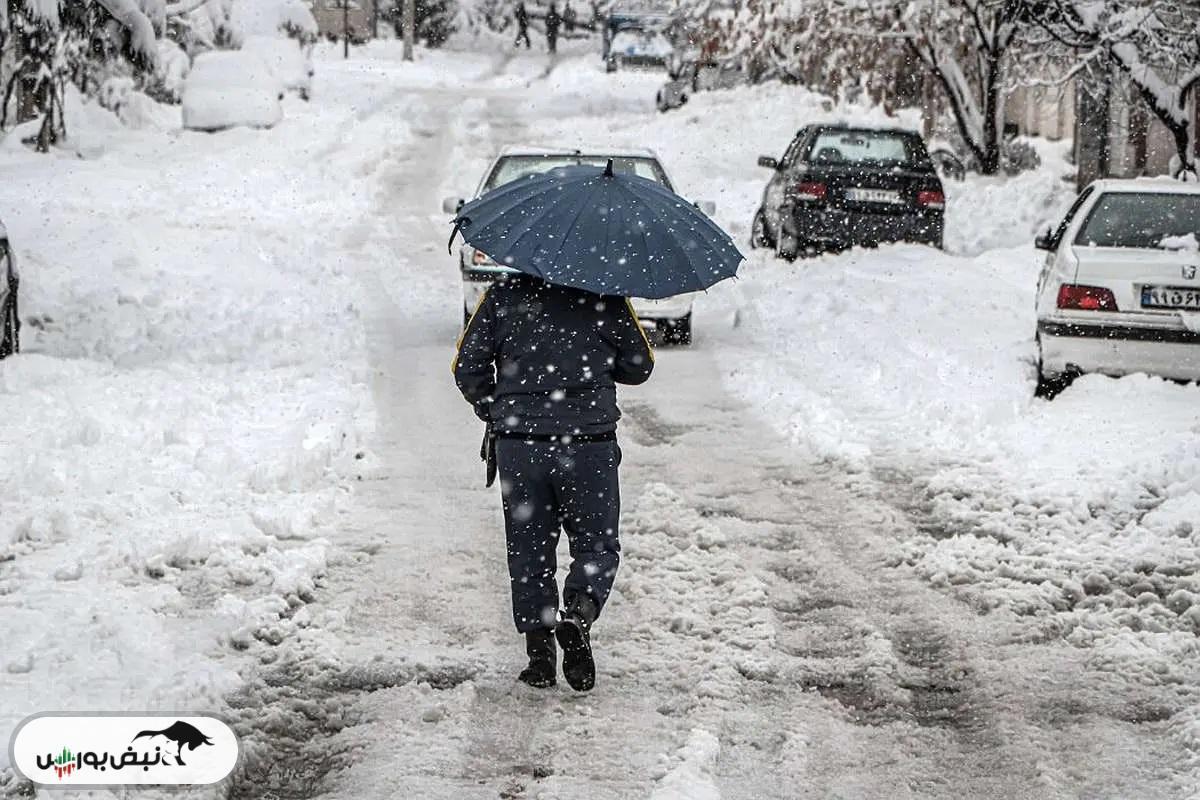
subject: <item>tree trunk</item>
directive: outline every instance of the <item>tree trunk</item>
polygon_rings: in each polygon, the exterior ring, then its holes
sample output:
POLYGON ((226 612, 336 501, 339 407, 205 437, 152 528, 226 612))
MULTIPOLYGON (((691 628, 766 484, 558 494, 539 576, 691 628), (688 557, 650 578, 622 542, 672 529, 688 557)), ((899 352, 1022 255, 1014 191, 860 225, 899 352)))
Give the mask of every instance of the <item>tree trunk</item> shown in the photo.
POLYGON ((415 37, 415 0, 403 0, 403 14, 404 28, 403 51, 403 60, 412 62, 415 37))
POLYGON ((1003 131, 998 129, 999 105, 1002 101, 1001 65, 999 55, 989 52, 986 57, 986 68, 982 87, 984 96, 983 121, 983 140, 980 144, 983 155, 980 166, 981 174, 994 175, 1000 171, 1001 161, 1001 139, 1003 131))
POLYGON ((1109 108, 1111 87, 1110 76, 1106 74, 1098 77, 1081 76, 1077 83, 1076 99, 1077 105, 1076 136, 1075 144, 1077 168, 1076 188, 1081 190, 1094 181, 1108 175, 1110 158, 1109 137, 1109 108))

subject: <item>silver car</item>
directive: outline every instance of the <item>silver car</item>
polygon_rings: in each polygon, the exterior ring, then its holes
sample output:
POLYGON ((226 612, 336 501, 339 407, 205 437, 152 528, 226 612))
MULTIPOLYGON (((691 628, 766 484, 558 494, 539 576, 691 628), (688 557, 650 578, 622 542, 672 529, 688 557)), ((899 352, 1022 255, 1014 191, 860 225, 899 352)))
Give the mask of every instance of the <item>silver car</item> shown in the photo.
MULTIPOLYGON (((659 183, 673 190, 669 177, 653 151, 646 149, 617 150, 599 149, 587 151, 528 147, 510 147, 503 150, 486 171, 473 197, 477 197, 503 184, 530 174, 576 164, 603 166, 612 158, 617 170, 625 170, 659 183)), ((690 344, 692 336, 692 310, 695 294, 689 293, 661 300, 632 298, 633 307, 644 327, 658 332, 665 344, 690 344)), ((459 266, 463 280, 463 316, 465 324, 487 287, 499 277, 514 272, 511 268, 497 264, 484 253, 467 244, 459 250, 459 266)), ((465 201, 458 196, 444 200, 443 211, 455 214, 465 201)), ((710 202, 698 202, 697 206, 711 217, 716 206, 710 202)))

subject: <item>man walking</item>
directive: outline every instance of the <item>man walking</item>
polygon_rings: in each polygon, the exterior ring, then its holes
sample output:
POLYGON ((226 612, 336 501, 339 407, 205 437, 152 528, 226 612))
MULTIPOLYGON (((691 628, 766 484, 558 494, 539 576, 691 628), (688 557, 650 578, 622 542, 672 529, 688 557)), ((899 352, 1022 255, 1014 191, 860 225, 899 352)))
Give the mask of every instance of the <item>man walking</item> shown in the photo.
POLYGON ((523 38, 527 49, 531 48, 531 43, 528 31, 528 14, 523 0, 518 0, 515 11, 515 19, 517 26, 517 34, 514 46, 518 47, 523 38))
POLYGON ((488 424, 484 453, 494 458, 500 476, 514 619, 518 631, 525 635, 529 663, 519 675, 521 681, 540 688, 556 685, 556 641, 563 649, 563 674, 571 688, 584 692, 594 687, 595 673, 589 631, 608 598, 619 563, 619 497, 616 384, 639 384, 649 379, 654 355, 628 300, 551 285, 531 276, 515 275, 494 284, 484 296, 461 336, 454 365, 455 382, 478 416, 488 424), (561 529, 567 533, 572 562, 564 584, 560 612, 556 551, 561 529))
POLYGON ((561 23, 561 17, 556 9, 555 3, 551 1, 545 20, 548 50, 552 54, 556 52, 556 48, 559 28, 561 23))

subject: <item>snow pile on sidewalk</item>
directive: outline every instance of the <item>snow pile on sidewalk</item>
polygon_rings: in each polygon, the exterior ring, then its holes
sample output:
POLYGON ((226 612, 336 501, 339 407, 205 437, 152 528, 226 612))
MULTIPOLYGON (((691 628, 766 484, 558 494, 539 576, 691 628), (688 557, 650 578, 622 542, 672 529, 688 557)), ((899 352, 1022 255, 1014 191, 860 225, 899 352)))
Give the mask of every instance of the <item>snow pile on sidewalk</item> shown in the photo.
POLYGON ((238 680, 229 652, 260 639, 273 642, 314 621, 305 606, 331 554, 322 536, 336 524, 358 470, 360 433, 374 424, 354 284, 337 236, 338 226, 356 224, 354 208, 341 203, 341 175, 323 172, 310 152, 338 130, 315 106, 309 116, 272 132, 233 131, 217 136, 107 130, 104 156, 98 161, 8 151, 0 154, 0 211, 21 261, 25 353, 0 363, 0 617, 5 619, 0 661, 0 736, 34 710, 221 709, 223 696, 238 680))
POLYGON ((752 262, 739 289, 746 302, 739 329, 730 337, 728 385, 816 457, 839 459, 861 470, 873 469, 887 491, 915 507, 927 534, 904 545, 904 560, 934 583, 962 595, 981 609, 1004 609, 1087 645, 1119 631, 1191 636, 1200 626, 1200 574, 1200 410, 1195 389, 1140 375, 1121 379, 1087 376, 1052 403, 1034 398, 1033 296, 1038 259, 1031 247, 993 251, 969 260, 913 246, 895 246, 799 262, 790 268, 768 258, 752 262), (748 351, 766 344, 769 357, 751 358, 748 351))

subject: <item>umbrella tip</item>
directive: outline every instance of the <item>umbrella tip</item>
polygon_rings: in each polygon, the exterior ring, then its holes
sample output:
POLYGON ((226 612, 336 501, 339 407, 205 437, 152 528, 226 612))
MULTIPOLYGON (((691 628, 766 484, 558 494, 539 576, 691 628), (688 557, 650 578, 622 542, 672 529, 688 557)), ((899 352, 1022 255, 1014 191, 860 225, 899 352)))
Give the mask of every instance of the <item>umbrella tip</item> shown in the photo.
POLYGON ((607 162, 604 173, 603 173, 605 177, 614 177, 613 165, 613 161, 610 157, 607 162))

